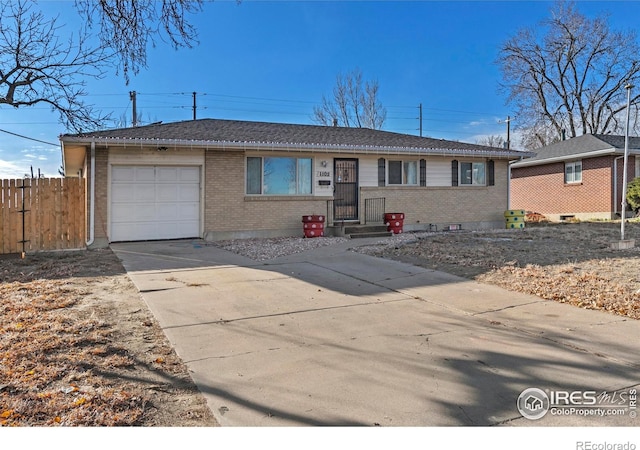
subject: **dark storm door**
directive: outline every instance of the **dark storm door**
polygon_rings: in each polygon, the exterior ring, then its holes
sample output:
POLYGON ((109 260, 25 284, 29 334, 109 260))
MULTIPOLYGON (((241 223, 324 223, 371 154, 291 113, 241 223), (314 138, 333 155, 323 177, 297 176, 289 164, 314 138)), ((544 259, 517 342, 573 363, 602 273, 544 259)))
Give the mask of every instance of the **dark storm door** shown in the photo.
POLYGON ((358 159, 334 159, 334 220, 358 220, 358 159))

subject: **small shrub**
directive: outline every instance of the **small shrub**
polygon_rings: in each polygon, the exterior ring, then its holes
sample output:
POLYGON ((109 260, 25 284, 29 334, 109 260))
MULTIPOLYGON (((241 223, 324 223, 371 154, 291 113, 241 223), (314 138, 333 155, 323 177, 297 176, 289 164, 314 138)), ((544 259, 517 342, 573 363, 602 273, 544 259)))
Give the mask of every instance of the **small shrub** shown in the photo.
POLYGON ((627 202, 636 214, 637 214, 640 209, 640 176, 631 182, 627 186, 627 193, 626 198, 627 202))

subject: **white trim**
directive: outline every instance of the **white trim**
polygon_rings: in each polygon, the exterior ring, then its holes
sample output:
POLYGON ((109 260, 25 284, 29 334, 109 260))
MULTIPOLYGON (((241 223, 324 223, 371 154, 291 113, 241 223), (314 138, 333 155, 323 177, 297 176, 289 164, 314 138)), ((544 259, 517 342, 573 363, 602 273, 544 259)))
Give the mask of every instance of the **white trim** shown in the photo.
POLYGON ((289 155, 272 155, 266 156, 259 154, 244 154, 244 195, 254 197, 295 197, 316 196, 315 178, 315 159, 313 155, 297 155, 293 156, 289 155), (264 158, 290 158, 296 160, 296 191, 298 187, 299 170, 298 163, 299 160, 310 160, 311 162, 310 193, 282 194, 264 194, 264 158), (261 174, 260 193, 256 194, 250 194, 247 192, 248 170, 248 158, 260 158, 261 162, 261 174))
POLYGON ((396 159, 386 158, 385 161, 385 182, 386 186, 395 187, 402 186, 411 187, 415 187, 420 186, 420 159, 403 158, 405 159, 396 159), (391 162, 401 162, 401 184, 392 184, 389 182, 390 178, 389 171, 391 162), (403 183, 405 173, 404 164, 406 162, 412 162, 416 164, 416 183, 403 183))
POLYGON ((204 237, 205 194, 205 167, 204 162, 201 164, 178 164, 162 161, 160 162, 156 161, 139 164, 131 163, 113 163, 109 160, 107 164, 107 238, 110 243, 112 239, 112 223, 111 219, 112 191, 112 166, 128 167, 139 166, 154 167, 198 167, 200 179, 199 182, 199 201, 200 205, 199 212, 199 237, 204 237))
POLYGON ((487 179, 488 175, 487 170, 487 161, 478 161, 458 160, 458 186, 465 187, 487 187, 487 179), (473 183, 473 164, 484 164, 484 183, 482 184, 477 183, 473 183), (462 164, 472 164, 471 170, 472 174, 471 175, 471 183, 462 183, 463 176, 462 175, 462 164))
POLYGON ((111 170, 113 165, 122 166, 164 166, 187 167, 200 167, 200 214, 199 235, 203 236, 204 232, 205 182, 205 154, 203 149, 192 149, 192 151, 174 151, 172 148, 165 151, 158 151, 154 148, 148 147, 143 147, 134 152, 130 150, 126 151, 122 148, 109 148, 108 154, 107 167, 107 239, 111 241, 112 232, 111 215, 111 202, 112 198, 111 191, 112 184, 111 179, 111 170))
POLYGON ((94 243, 95 237, 95 185, 96 174, 95 153, 95 144, 92 140, 91 144, 90 157, 91 177, 90 190, 91 188, 90 200, 89 233, 89 240, 86 241, 86 246, 89 247, 94 243))
POLYGON ((566 161, 564 165, 564 184, 578 184, 582 183, 583 179, 583 164, 582 160, 573 160, 571 161, 566 161), (572 174, 574 179, 571 181, 567 181, 567 168, 571 164, 573 167, 572 174), (576 166, 579 162, 580 168, 580 179, 576 181, 576 166))
MULTIPOLYGON (((230 141, 214 141, 167 139, 136 139, 114 138, 98 138, 92 138, 98 144, 111 147, 116 146, 128 148, 157 147, 200 149, 228 151, 239 150, 248 151, 252 150, 294 152, 347 153, 354 155, 365 154, 407 154, 419 156, 429 155, 438 156, 452 156, 465 155, 471 157, 487 157, 513 159, 519 159, 523 157, 536 155, 531 152, 519 152, 512 150, 458 149, 436 148, 421 148, 394 146, 354 145, 310 143, 287 143, 242 141, 238 142, 230 141)), ((87 144, 87 137, 74 137, 66 136, 61 139, 63 142, 87 144)))
MULTIPOLYGON (((591 158, 601 156, 611 155, 623 152, 623 150, 614 148, 606 149, 575 154, 555 157, 542 159, 530 160, 526 159, 512 163, 511 164, 512 168, 517 168, 529 166, 541 165, 567 161, 591 158)), ((640 154, 640 150, 637 149, 630 151, 630 154, 640 154)))

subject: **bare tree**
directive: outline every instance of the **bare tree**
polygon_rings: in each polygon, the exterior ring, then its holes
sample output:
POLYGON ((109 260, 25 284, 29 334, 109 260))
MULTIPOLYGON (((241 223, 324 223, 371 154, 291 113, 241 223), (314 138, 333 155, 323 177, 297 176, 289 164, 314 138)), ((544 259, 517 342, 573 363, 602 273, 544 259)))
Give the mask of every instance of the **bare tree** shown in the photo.
POLYGON ((104 49, 87 46, 87 33, 83 30, 63 41, 59 36, 60 27, 55 19, 46 19, 40 11, 32 11, 30 1, 15 1, 0 2, 0 14, 2 18, 0 22, 0 105, 5 104, 18 108, 44 104, 49 106, 60 114, 61 120, 68 128, 79 130, 98 126, 102 121, 102 117, 81 101, 85 94, 83 77, 100 77, 104 74, 101 69, 110 56, 104 49))
MULTIPOLYGON (((508 94, 508 101, 515 105, 519 122, 524 135, 523 144, 528 148, 535 148, 561 139, 565 132, 567 138, 589 133, 617 133, 621 131, 626 103, 625 84, 638 80, 640 69, 640 52, 635 33, 609 30, 606 14, 590 19, 579 12, 574 3, 561 1, 556 3, 550 18, 544 21, 539 27, 521 30, 501 47, 498 60, 503 80, 501 86, 508 94)), ((632 97, 632 103, 637 112, 639 93, 632 97)))
POLYGON ((135 74, 142 68, 146 67, 147 49, 149 45, 155 46, 157 38, 166 39, 173 48, 185 47, 189 48, 198 43, 196 29, 187 20, 189 15, 201 12, 203 0, 75 0, 77 10, 91 27, 97 26, 101 46, 112 50, 118 57, 118 64, 128 84, 130 71, 135 74))
POLYGON ((87 78, 100 78, 109 70, 116 66, 128 83, 130 73, 136 73, 146 66, 147 46, 156 44, 156 36, 167 39, 174 48, 193 45, 196 41, 195 29, 187 21, 189 14, 201 11, 202 0, 76 0, 75 5, 86 25, 75 32, 68 31, 55 17, 47 17, 37 9, 37 3, 30 0, 0 0, 0 105, 9 105, 17 108, 45 104, 58 112, 62 123, 67 128, 78 132, 101 127, 108 118, 83 101, 87 94, 84 89, 87 78), (96 38, 89 33, 94 26, 100 27, 96 38))
POLYGON ((379 101, 378 96, 379 86, 377 80, 363 82, 363 76, 358 68, 345 75, 339 74, 336 78, 336 83, 333 89, 333 96, 329 99, 323 96, 321 105, 314 107, 313 120, 317 123, 325 125, 332 125, 336 124, 341 126, 362 128, 381 129, 386 118, 386 110, 379 101))
POLYGON ((490 135, 482 137, 476 140, 476 144, 481 145, 487 146, 491 147, 502 148, 506 147, 506 140, 500 135, 490 135))

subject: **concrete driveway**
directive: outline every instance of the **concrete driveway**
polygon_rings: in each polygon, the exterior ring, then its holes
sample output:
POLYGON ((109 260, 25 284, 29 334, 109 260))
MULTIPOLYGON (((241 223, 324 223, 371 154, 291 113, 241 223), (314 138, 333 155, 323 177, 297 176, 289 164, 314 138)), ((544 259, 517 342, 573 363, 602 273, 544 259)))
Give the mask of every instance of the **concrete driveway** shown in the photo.
POLYGON ((351 252, 348 248, 368 241, 356 240, 260 263, 197 241, 113 244, 113 248, 185 364, 222 426, 360 425, 407 426, 515 425, 520 426, 636 426, 640 423, 629 406, 629 394, 639 387, 639 360, 640 322, 601 312, 585 310, 508 291, 442 273, 351 252), (524 419, 516 407, 521 391, 535 387, 547 392, 595 391, 609 395, 603 415, 566 414, 548 412, 541 420, 524 419), (608 416, 613 405, 625 410, 620 415, 608 416))

